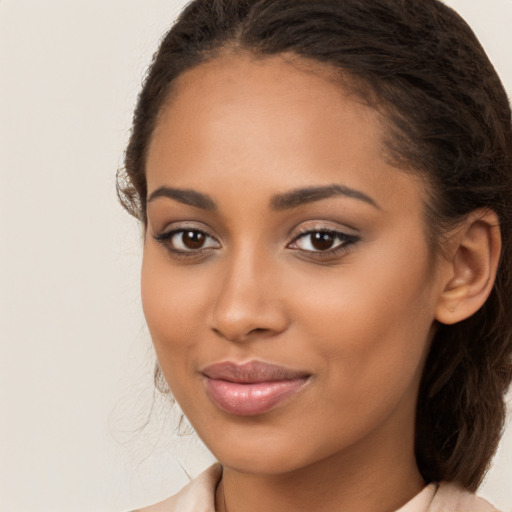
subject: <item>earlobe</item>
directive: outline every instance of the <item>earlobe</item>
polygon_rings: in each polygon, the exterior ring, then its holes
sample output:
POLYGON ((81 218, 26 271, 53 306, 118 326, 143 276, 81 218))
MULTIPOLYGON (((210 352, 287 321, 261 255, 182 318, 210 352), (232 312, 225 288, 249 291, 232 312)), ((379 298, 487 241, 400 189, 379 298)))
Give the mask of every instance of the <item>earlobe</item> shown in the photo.
POLYGON ((451 237, 450 260, 445 262, 448 266, 447 278, 440 295, 436 310, 436 320, 445 324, 452 324, 462 321, 474 314, 484 304, 492 290, 494 283, 501 251, 501 238, 498 217, 494 211, 480 209, 471 213, 463 224, 457 228, 456 233, 451 237))

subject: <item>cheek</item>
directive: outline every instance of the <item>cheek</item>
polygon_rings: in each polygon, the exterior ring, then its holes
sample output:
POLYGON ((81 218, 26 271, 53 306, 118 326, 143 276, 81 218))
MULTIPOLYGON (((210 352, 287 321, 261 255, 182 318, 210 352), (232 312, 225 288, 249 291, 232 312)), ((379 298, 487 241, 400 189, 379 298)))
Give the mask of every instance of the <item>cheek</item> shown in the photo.
POLYGON ((296 292, 305 299, 296 304, 296 317, 301 324, 305 343, 311 342, 306 350, 316 353, 320 365, 325 364, 330 370, 326 373, 332 386, 337 388, 344 397, 355 404, 363 403, 359 399, 364 396, 368 397, 402 392, 421 370, 434 317, 434 295, 431 291, 428 256, 422 239, 409 244, 407 251, 398 251, 393 244, 382 248, 353 255, 346 265, 315 275, 316 279, 296 278, 296 283, 302 283, 296 292))
MULTIPOLYGON (((208 288, 208 284, 201 275, 196 275, 191 279, 190 273, 180 272, 179 267, 172 267, 166 254, 161 248, 145 246, 141 277, 141 294, 144 313, 149 330, 161 365, 166 366, 172 363, 179 363, 183 358, 167 357, 167 354, 184 355, 189 351, 199 337, 195 334, 199 326, 198 318, 204 318, 204 314, 207 300, 205 292, 208 288)), ((205 273, 200 268, 197 273, 205 273)))
POLYGON ((141 275, 141 294, 144 313, 146 321, 161 369, 173 396, 185 410, 190 401, 191 389, 196 389, 194 365, 194 355, 201 340, 198 318, 205 318, 205 300, 204 287, 197 278, 192 280, 177 268, 171 266, 166 253, 150 247, 145 249, 141 275))

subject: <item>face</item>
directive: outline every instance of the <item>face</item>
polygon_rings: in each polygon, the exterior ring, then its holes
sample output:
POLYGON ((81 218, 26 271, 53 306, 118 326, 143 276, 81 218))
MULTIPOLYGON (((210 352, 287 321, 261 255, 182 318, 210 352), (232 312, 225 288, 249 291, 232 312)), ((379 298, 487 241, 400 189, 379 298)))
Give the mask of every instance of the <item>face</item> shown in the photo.
POLYGON ((172 97, 162 112, 149 147, 147 164, 148 218, 142 273, 142 295, 144 311, 161 367, 175 398, 204 442, 225 466, 246 472, 276 474, 298 469, 328 458, 359 458, 378 449, 391 454, 412 443, 416 396, 431 333, 439 287, 430 259, 422 206, 425 193, 419 180, 392 167, 383 156, 380 115, 326 79, 327 70, 307 68, 305 62, 276 56, 258 60, 232 55, 199 65, 180 76, 172 97))

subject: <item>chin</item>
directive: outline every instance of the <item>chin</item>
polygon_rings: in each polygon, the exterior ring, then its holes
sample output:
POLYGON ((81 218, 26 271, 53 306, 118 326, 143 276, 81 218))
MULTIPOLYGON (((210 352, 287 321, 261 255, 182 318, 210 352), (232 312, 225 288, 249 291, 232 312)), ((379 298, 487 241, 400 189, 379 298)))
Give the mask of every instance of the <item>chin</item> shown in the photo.
POLYGON ((306 446, 303 440, 299 441, 289 429, 277 431, 259 426, 256 428, 234 429, 239 431, 237 433, 230 429, 213 429, 205 435, 198 430, 198 433, 206 445, 221 464, 229 469, 245 474, 276 475, 290 473, 310 464, 316 460, 323 458, 312 446, 310 450, 305 450, 306 446), (223 432, 222 436, 218 432, 223 432))
POLYGON ((252 455, 235 453, 222 454, 217 458, 223 466, 240 473, 258 475, 280 475, 292 472, 303 466, 299 461, 295 461, 292 457, 280 455, 276 453, 260 451, 260 453, 252 455))

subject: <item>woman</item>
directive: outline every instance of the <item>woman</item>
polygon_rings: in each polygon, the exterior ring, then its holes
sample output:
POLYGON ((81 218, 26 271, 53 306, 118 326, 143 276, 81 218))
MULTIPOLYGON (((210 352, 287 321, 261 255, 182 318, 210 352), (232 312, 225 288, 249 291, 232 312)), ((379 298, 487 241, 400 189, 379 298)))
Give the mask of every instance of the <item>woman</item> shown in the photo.
POLYGON ((503 397, 511 378, 510 270, 511 266, 512 148, 511 114, 504 88, 472 32, 456 13, 435 0, 195 0, 188 5, 160 45, 139 98, 119 191, 124 206, 141 220, 145 232, 142 278, 143 307, 158 357, 156 383, 166 382, 193 427, 219 461, 177 495, 146 510, 253 512, 273 510, 488 511, 496 509, 474 495, 498 443, 505 413, 503 397))

